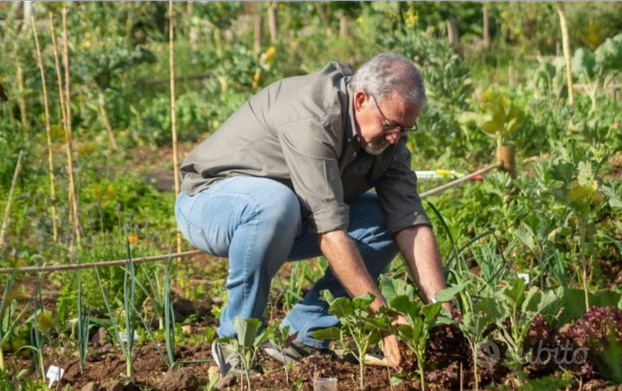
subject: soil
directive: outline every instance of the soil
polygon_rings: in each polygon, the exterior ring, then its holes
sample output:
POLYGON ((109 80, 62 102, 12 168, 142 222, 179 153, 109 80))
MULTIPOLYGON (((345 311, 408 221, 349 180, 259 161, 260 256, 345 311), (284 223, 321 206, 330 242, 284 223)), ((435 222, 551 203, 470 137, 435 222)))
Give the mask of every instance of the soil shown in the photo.
MULTIPOLYGON (((135 348, 132 379, 125 378, 126 366, 122 353, 110 344, 96 348, 90 345, 83 374, 81 373, 78 359, 75 355, 55 358, 46 353, 46 365, 55 365, 65 369, 65 376, 51 389, 63 391, 68 384, 71 390, 94 390, 117 391, 127 390, 158 391, 192 391, 205 388, 211 373, 219 372, 211 357, 210 345, 206 343, 177 347, 175 357, 180 365, 170 370, 153 343, 148 342, 135 348)), ((289 369, 287 382, 283 365, 267 356, 260 349, 257 360, 264 373, 251 379, 251 389, 260 391, 279 390, 292 390, 313 391, 313 379, 331 377, 338 379, 340 390, 359 390, 359 365, 352 359, 337 360, 326 356, 313 355, 304 359, 289 369)), ((467 342, 458 330, 450 326, 440 326, 431 331, 426 351, 426 390, 465 390, 474 388, 472 363, 467 342)), ((421 389, 416 367, 416 358, 403 349, 404 365, 399 370, 366 366, 364 373, 364 391, 404 391, 421 389)), ((512 377, 509 370, 499 365, 491 369, 480 368, 480 388, 508 383, 512 377)), ((570 389, 582 390, 621 391, 622 387, 600 379, 593 379, 574 384, 570 389)), ((219 383, 222 390, 248 390, 243 381, 230 377, 219 383)), ((32 360, 8 355, 6 362, 18 366, 12 370, 31 368, 32 360)), ((538 375, 562 376, 559 368, 538 375)), ((192 328, 201 334, 205 326, 198 324, 192 328)), ((160 344, 159 349, 166 355, 165 347, 160 344)))

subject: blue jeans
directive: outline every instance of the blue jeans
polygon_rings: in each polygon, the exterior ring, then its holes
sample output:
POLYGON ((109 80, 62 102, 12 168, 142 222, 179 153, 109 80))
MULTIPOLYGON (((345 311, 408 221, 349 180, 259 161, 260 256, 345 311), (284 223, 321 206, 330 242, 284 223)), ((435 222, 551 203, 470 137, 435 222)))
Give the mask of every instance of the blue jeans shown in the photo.
MULTIPOLYGON (((304 260, 322 255, 319 247, 316 233, 310 231, 302 221, 300 204, 294 192, 284 185, 271 179, 240 176, 226 179, 191 197, 181 192, 176 202, 175 213, 179 227, 184 236, 196 247, 214 256, 229 258, 229 267, 226 285, 228 300, 222 313, 218 333, 220 337, 235 337, 233 322, 236 316, 261 319, 268 302, 271 280, 286 261, 304 260)), ((375 194, 366 193, 349 202, 350 210, 350 222, 348 233, 355 243, 372 277, 376 279, 398 253, 398 248, 391 234, 386 228, 386 218, 375 194)), ((323 276, 285 318, 282 325, 289 325, 291 333, 298 333, 297 340, 312 346, 325 347, 327 345, 311 337, 310 333, 316 330, 338 325, 338 319, 328 313, 327 303, 320 299, 320 291, 327 289, 336 297, 346 296, 346 292, 328 267, 323 276)))

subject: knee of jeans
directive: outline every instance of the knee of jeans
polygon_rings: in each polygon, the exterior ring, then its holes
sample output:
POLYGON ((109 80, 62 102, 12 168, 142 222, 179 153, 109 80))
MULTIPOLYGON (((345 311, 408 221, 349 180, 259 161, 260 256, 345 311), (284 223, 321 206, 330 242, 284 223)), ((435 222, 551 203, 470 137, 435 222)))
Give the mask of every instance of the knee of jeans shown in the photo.
POLYGON ((284 192, 272 193, 269 198, 267 197, 263 199, 259 210, 262 219, 266 223, 273 224, 275 229, 285 229, 297 232, 301 223, 300 205, 296 196, 292 191, 284 192))

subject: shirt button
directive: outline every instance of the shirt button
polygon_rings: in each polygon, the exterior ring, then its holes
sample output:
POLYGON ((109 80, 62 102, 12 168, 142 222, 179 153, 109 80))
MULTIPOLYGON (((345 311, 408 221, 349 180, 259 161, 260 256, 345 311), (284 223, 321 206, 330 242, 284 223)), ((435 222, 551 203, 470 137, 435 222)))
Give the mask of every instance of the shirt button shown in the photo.
POLYGON ((356 151, 355 153, 354 151, 353 156, 356 157, 357 155, 356 151))

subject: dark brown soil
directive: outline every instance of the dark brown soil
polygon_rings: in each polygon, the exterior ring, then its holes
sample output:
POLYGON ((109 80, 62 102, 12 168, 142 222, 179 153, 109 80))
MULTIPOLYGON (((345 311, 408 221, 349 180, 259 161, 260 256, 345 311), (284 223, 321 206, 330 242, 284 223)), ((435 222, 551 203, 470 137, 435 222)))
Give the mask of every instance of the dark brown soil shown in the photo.
MULTIPOLYGON (((98 389, 109 391, 127 390, 178 391, 192 391, 205 388, 211 373, 218 372, 211 358, 209 343, 203 343, 191 346, 179 346, 176 351, 176 359, 180 364, 173 369, 169 369, 152 342, 135 348, 132 380, 125 379, 126 365, 122 353, 108 345, 96 350, 90 346, 84 372, 80 373, 79 362, 76 356, 60 357, 47 356, 46 365, 53 364, 66 369, 65 376, 53 389, 63 391, 68 384, 71 390, 98 389)), ((283 365, 267 357, 260 350, 259 361, 264 373, 251 379, 251 389, 260 391, 281 390, 313 391, 313 379, 321 377, 333 377, 339 380, 339 390, 359 390, 359 365, 349 360, 334 360, 324 356, 310 356, 290 368, 287 382, 283 365)), ((426 374, 426 390, 468 390, 474 387, 472 364, 468 345, 458 330, 448 326, 440 326, 433 330, 427 347, 426 374)), ((399 370, 366 366, 364 373, 364 391, 404 391, 421 389, 416 367, 416 358, 404 352, 404 366, 399 370), (402 380, 391 385, 391 377, 402 380)), ((510 376, 509 370, 497 365, 494 370, 480 369, 481 388, 507 383, 510 376)), ((608 382, 597 379, 588 382, 576 383, 568 389, 610 391, 622 391, 622 386, 615 386, 608 382)), ((6 362, 17 364, 20 369, 31 367, 31 359, 9 357, 6 362)), ((223 390, 240 390, 249 388, 233 379, 223 390)), ((166 355, 164 345, 159 349, 166 355)), ((194 328, 201 332, 201 325, 194 328)), ((551 374, 560 376, 560 371, 551 374)))

